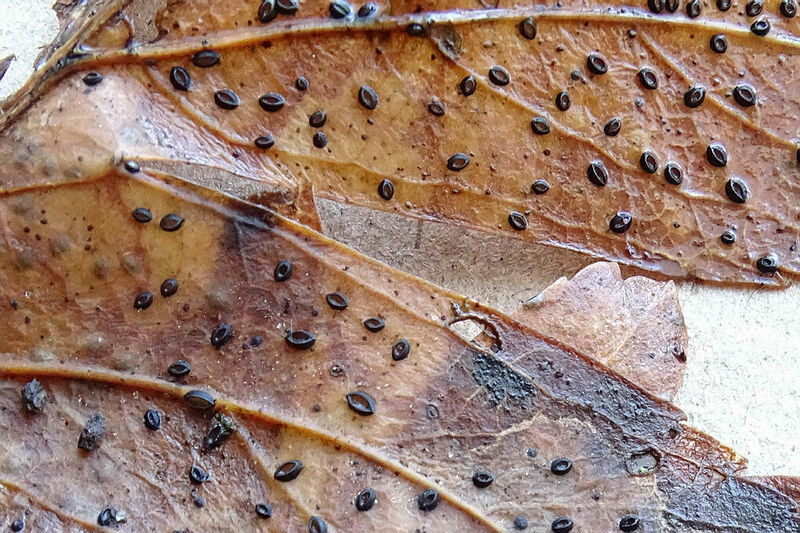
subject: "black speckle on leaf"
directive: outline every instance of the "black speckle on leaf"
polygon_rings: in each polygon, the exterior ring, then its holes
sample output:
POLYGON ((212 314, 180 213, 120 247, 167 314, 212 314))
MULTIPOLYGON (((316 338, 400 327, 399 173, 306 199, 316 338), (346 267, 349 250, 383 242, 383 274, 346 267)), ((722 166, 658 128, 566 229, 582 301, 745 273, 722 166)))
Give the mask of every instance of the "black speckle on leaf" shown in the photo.
POLYGON ((374 505, 376 501, 377 497, 376 491, 372 488, 368 488, 363 490, 356 496, 355 501, 355 505, 358 511, 366 511, 371 510, 374 505))
POLYGON ((283 96, 276 92, 270 92, 263 95, 259 98, 259 103, 260 107, 266 111, 271 112, 276 112, 283 108, 285 104, 285 100, 283 96))
POLYGON ((520 35, 526 39, 532 40, 536 37, 537 33, 537 25, 533 17, 529 17, 519 22, 518 28, 520 35))
POLYGON ((745 6, 745 14, 749 17, 755 17, 762 13, 763 7, 763 3, 759 0, 749 0, 745 6))
POLYGON ((482 470, 478 470, 473 474, 472 479, 474 485, 479 488, 485 488, 492 484, 494 477, 488 472, 482 470))
POLYGON ((532 183, 531 189, 534 194, 539 195, 546 194, 550 189, 550 185, 546 180, 542 179, 537 179, 532 183))
POLYGON ((219 349, 233 337, 234 332, 231 324, 223 323, 213 329, 210 336, 210 341, 213 347, 219 349))
POLYGON ((295 87, 300 91, 304 91, 308 90, 309 86, 309 82, 307 78, 301 76, 296 79, 295 83, 295 87))
POLYGON ((684 103, 687 107, 692 108, 696 108, 700 106, 704 101, 706 92, 704 87, 700 86, 694 86, 688 89, 684 95, 684 103))
POLYGON ((376 317, 366 318, 363 323, 366 329, 371 332, 374 333, 381 331, 385 326, 385 322, 383 319, 376 317))
POLYGON ((515 529, 521 531, 527 529, 529 525, 528 519, 524 516, 520 515, 515 517, 513 521, 513 525, 515 529))
POLYGON ((702 6, 700 0, 690 0, 687 3, 685 8, 687 16, 691 18, 697 18, 701 13, 702 6))
POLYGON ((172 85, 176 90, 187 91, 189 90, 192 84, 191 76, 185 68, 180 66, 173 66, 170 73, 170 81, 172 85))
POLYGON ((255 510, 258 517, 264 519, 270 518, 272 515, 272 507, 265 503, 259 503, 255 505, 255 510))
POLYGON ((361 105, 365 108, 369 110, 374 110, 378 105, 379 101, 379 97, 376 91, 371 87, 367 85, 363 85, 359 88, 358 95, 358 100, 361 105))
POLYGON ((736 102, 743 107, 750 107, 755 105, 756 101, 756 91, 752 86, 743 83, 736 86, 733 91, 733 95, 736 102))
POLYGON ((565 111, 569 109, 571 105, 571 98, 568 92, 564 90, 558 93, 555 98, 555 104, 557 108, 561 111, 565 111))
POLYGON ((782 0, 779 6, 779 10, 782 15, 787 18, 794 18, 797 13, 797 3, 793 0, 782 0))
POLYGON ((718 54, 724 54, 727 50, 727 40, 724 34, 714 34, 710 39, 709 43, 710 49, 714 52, 718 54))
POLYGON ((640 519, 638 515, 634 514, 630 514, 623 516, 620 520, 619 525, 619 529, 624 532, 629 533, 635 531, 639 528, 640 523, 640 519))
POLYGON ((736 239, 736 233, 731 230, 726 230, 721 234, 720 239, 721 242, 726 245, 731 245, 735 243, 736 239))
POLYGON ((728 161, 728 156, 726 148, 722 144, 716 143, 712 143, 707 147, 706 154, 707 161, 713 166, 716 167, 721 168, 726 166, 728 161))
POLYGON ((124 166, 125 170, 132 174, 138 173, 141 169, 140 166, 137 161, 133 160, 126 160, 124 164, 124 166))
POLYGON ((590 182, 601 187, 606 185, 609 178, 609 174, 603 162, 599 161, 592 161, 587 169, 587 176, 590 182))
POLYGON ((750 27, 752 33, 758 36, 766 36, 769 32, 771 28, 769 21, 765 18, 760 18, 752 23, 750 27))
POLYGON ((429 512, 435 510, 439 503, 440 499, 438 491, 434 489, 425 489, 418 497, 418 506, 421 511, 429 512))
POLYGON ((504 67, 500 66, 494 66, 490 68, 488 75, 489 78, 492 83, 499 86, 507 86, 510 82, 510 74, 504 67))
POLYGON ((551 524, 551 530, 555 533, 569 533, 573 528, 573 522, 569 517, 561 517, 555 518, 551 524))
POLYGON ((607 62, 603 57, 597 54, 590 54, 587 58, 587 67, 590 72, 596 75, 600 75, 605 74, 608 70, 607 62))
POLYGON ((21 391, 22 398, 25 409, 30 412, 41 412, 46 404, 47 396, 45 391, 41 384, 38 380, 34 379, 25 384, 21 391))
POLYGON ((349 4, 341 0, 335 0, 329 4, 329 13, 332 18, 337 19, 341 19, 350 16, 352 10, 349 4))
POLYGON ((276 18, 278 13, 275 0, 262 0, 262 1, 258 8, 257 15, 259 22, 266 24, 270 22, 276 18))
POLYGON ((718 9, 719 10, 723 12, 728 11, 732 5, 732 1, 730 0, 716 0, 716 5, 718 9))
POLYGON ((528 224, 527 219, 524 214, 517 211, 513 211, 508 215, 508 220, 510 227, 516 231, 522 231, 528 228, 528 224))
POLYGON ((308 529, 309 533, 327 533, 328 530, 326 521, 318 516, 312 516, 309 521, 308 525, 308 529))
POLYGON ((770 253, 766 255, 761 257, 757 260, 756 265, 757 269, 762 273, 776 273, 779 269, 779 261, 777 257, 774 253, 770 253))
POLYGON ((134 309, 139 310, 144 310, 150 307, 154 300, 153 294, 150 292, 142 292, 135 297, 133 305, 134 309))
POLYGON ((195 484, 201 484, 208 480, 210 476, 200 467, 196 465, 192 465, 189 470, 189 477, 191 482, 195 484))
POLYGON ((470 161, 469 155, 461 152, 457 152, 448 158, 447 163, 447 168, 453 171, 460 171, 467 167, 470 161))
POLYGON ((367 2, 360 7, 356 15, 360 18, 367 18, 375 14, 377 10, 377 6, 371 2, 367 2))
POLYGON ((475 91, 477 87, 477 83, 473 75, 468 75, 463 78, 459 84, 459 88, 462 95, 467 96, 472 95, 475 91))
POLYGON ((303 469, 303 463, 299 460, 291 460, 284 463, 277 468, 274 474, 274 478, 278 481, 285 482, 291 481, 297 478, 303 469))
POLYGON ((681 166, 676 163, 668 162, 664 169, 664 177, 667 182, 673 185, 680 185, 683 179, 681 166))
POLYGON ((151 430, 160 430, 162 423, 162 417, 160 412, 156 409, 150 408, 145 413, 143 418, 145 427, 151 430))
POLYGON ((730 200, 736 203, 741 204, 745 203, 748 199, 750 195, 749 189, 746 183, 741 179, 737 177, 730 177, 726 183, 725 188, 726 194, 730 200))
POLYGON ((605 135, 613 137, 618 135, 621 130, 622 123, 620 119, 616 118, 611 118, 605 125, 603 129, 605 135))
POLYGON ((383 179, 378 186, 378 192, 381 198, 385 200, 391 200, 393 196, 395 191, 393 183, 388 179, 383 179))
POLYGON ((406 26, 405 30, 407 35, 414 37, 426 37, 429 32, 428 26, 418 23, 411 23, 406 26))
POLYGON ((273 147, 275 143, 275 140, 273 135, 269 133, 257 137, 254 141, 254 145, 259 148, 265 150, 273 147))
POLYGON ((321 128, 326 124, 327 120, 327 113, 323 110, 317 110, 309 116, 309 125, 315 128, 321 128))
POLYGON ((639 160, 639 164, 642 169, 646 172, 650 174, 655 174, 658 169, 658 161, 655 154, 650 151, 644 151, 641 155, 639 160))
POLYGON ((327 137, 323 131, 317 131, 314 135, 312 139, 313 145, 318 148, 324 148, 328 143, 327 137))
POLYGON ((550 468, 552 473, 559 475, 564 475, 568 473, 572 468, 572 462, 570 459, 562 457, 563 458, 558 458, 552 461, 550 468))
POLYGON ((198 67, 205 68, 211 67, 219 63, 221 58, 219 54, 215 51, 211 50, 202 50, 197 52, 193 55, 191 60, 194 65, 198 67))
POLYGON ((437 100, 432 100, 428 105, 428 111, 435 116, 443 116, 446 112, 445 105, 441 101, 437 100))
POLYGON ((545 135, 550 133, 551 127, 549 122, 546 118, 540 117, 536 117, 530 121, 530 125, 533 132, 538 135, 545 135))
POLYGON ((167 370, 170 375, 175 378, 181 378, 187 376, 191 371, 191 365, 187 362, 183 360, 178 360, 170 365, 167 370))
POLYGON ((326 301, 332 309, 340 311, 346 309, 349 305, 349 301, 345 295, 339 292, 334 292, 326 295, 326 301))
POLYGON ((399 361, 403 360, 407 358, 410 352, 410 343, 405 339, 400 339, 393 345, 392 350, 392 359, 395 361, 399 361))
POLYGON ((375 401, 368 393, 361 391, 347 393, 346 397, 347 403, 351 410, 362 416, 369 416, 374 414, 376 409, 375 401))
POLYGON ((658 78, 654 70, 648 67, 643 67, 638 71, 637 75, 639 82, 643 88, 650 90, 655 90, 658 86, 658 78))
POLYGON ((203 446, 205 450, 211 450, 220 447, 232 435, 236 428, 233 419, 229 416, 222 413, 216 413, 213 418, 210 426, 203 441, 203 446))
POLYGON ((162 230, 169 232, 174 232, 181 228, 184 221, 183 217, 173 213, 171 213, 164 216, 161 220, 159 224, 162 230))
POLYGON ((279 282, 283 282, 288 280, 291 276, 292 272, 292 265, 291 261, 287 260, 283 260, 278 263, 275 268, 273 274, 275 281, 279 282))
POLYGON ((288 15, 294 15, 298 11, 299 7, 299 0, 276 0, 276 8, 278 13, 288 15))
POLYGON ((107 422, 105 416, 99 412, 93 412, 90 416, 79 437, 78 444, 78 448, 88 451, 92 451, 105 432, 107 422))
POLYGON ((286 345, 298 350, 306 350, 311 348, 315 344, 316 338, 314 334, 304 330, 294 330, 287 334, 285 338, 286 345))
POLYGON ((215 400, 210 394, 204 391, 195 389, 187 392, 184 396, 185 402, 191 407, 198 410, 207 410, 213 408, 215 405, 215 400))
POLYGON ((82 80, 86 86, 95 86, 101 83, 103 79, 102 73, 95 72, 89 72, 84 76, 82 80))
POLYGON ((135 221, 142 223, 146 223, 151 221, 153 217, 151 212, 149 209, 142 207, 137 207, 132 212, 132 216, 135 221))

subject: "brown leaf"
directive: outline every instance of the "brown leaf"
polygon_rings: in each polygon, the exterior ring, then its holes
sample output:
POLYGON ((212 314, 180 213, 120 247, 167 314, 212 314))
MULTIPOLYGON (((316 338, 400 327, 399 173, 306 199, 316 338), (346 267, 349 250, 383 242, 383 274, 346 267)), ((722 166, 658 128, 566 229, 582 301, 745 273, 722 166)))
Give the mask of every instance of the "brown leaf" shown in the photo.
POLYGON ((795 503, 775 488, 738 476, 745 461, 710 438, 683 425, 680 410, 641 391, 601 365, 544 340, 503 315, 356 254, 308 229, 260 207, 178 181, 146 166, 136 173, 108 167, 96 177, 55 186, 26 187, 1 195, 0 208, 5 246, 0 258, 0 286, 9 305, 0 307, 0 319, 5 326, 0 365, 0 426, 7 441, 0 460, 1 500, 8 512, 48 531, 91 531, 108 507, 125 512, 124 530, 304 530, 312 516, 322 516, 331 531, 509 531, 516 516, 525 516, 535 530, 547 529, 558 516, 569 516, 579 528, 614 531, 623 515, 637 513, 646 531, 680 527, 717 531, 798 531, 800 523, 795 503), (479 320, 495 335, 491 350, 465 343, 447 326, 465 319, 479 320), (78 435, 94 411, 104 414, 108 426, 91 452, 77 450, 78 435), (19 390, 34 377, 43 384, 48 399, 41 413, 25 413, 19 390), (206 444, 214 413, 230 417, 235 430, 218 448, 206 444), (361 417, 347 406, 346 394, 360 390, 372 396, 375 414, 361 417), (194 389, 210 394, 216 405, 208 411, 191 410, 182 397, 194 389), (305 467, 295 480, 280 483, 273 474, 283 462, 300 459, 305 467), (317 337, 311 350, 288 346, 285 335, 304 329, 317 337), (356 511, 353 497, 369 486, 377 492, 377 502, 371 511, 356 511), (420 511, 417 497, 433 488, 442 500, 434 511, 420 511), (166 368, 179 358, 189 362, 193 370, 183 378, 171 378, 166 368), (161 430, 146 429, 142 417, 150 407, 162 413, 161 430), (562 477, 550 473, 552 460, 570 457, 573 469, 562 477), (493 485, 479 490, 470 479, 481 468, 495 477, 493 485), (272 271, 282 259, 293 262, 289 280, 277 282, 272 271), (163 231, 159 221, 170 212, 184 220, 177 231, 163 231), (211 478, 198 486, 188 479, 191 466, 200 466, 211 478), (326 303, 327 293, 343 294, 350 304, 341 311, 326 303), (406 338, 411 351, 405 359, 393 360, 393 345, 406 338), (162 297, 159 288, 167 277, 178 280, 178 292, 162 297), (386 327, 371 333, 361 322, 368 317, 381 317, 386 327), (139 223, 131 213, 140 206, 150 210, 153 220, 139 223), (256 503, 272 505, 272 519, 257 518, 256 503), (211 333, 230 323, 233 336, 211 333))
POLYGON ((680 386, 685 366, 687 335, 674 284, 657 282, 647 278, 636 276, 623 280, 618 265, 611 263, 595 263, 578 272, 571 280, 561 278, 512 314, 513 318, 528 325, 542 335, 580 353, 587 354, 655 395, 665 399, 671 399, 680 386))

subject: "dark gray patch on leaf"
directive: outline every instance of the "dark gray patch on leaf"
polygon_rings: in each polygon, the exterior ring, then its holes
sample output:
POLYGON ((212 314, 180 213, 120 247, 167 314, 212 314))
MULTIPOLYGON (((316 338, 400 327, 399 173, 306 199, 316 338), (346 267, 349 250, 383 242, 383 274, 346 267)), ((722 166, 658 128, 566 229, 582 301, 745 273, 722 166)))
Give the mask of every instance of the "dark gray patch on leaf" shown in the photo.
POLYGON ((498 405, 506 402, 510 399, 516 400, 528 406, 535 395, 534 387, 531 382, 498 360, 485 354, 478 353, 474 360, 473 377, 478 384, 486 389, 493 404, 498 405))

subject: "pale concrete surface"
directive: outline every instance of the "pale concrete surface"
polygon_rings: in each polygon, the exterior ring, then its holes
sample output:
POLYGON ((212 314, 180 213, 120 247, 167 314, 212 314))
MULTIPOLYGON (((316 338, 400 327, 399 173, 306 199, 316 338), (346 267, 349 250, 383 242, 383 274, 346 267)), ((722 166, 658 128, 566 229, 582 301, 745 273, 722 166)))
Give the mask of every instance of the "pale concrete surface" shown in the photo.
MULTIPOLYGON (((688 363, 684 381, 675 402, 686 411, 690 422, 750 458, 750 473, 800 475, 800 286, 796 285, 782 291, 727 289, 681 282, 679 292, 689 335, 688 363)), ((577 253, 501 239, 440 224, 407 219, 325 201, 318 202, 327 234, 373 257, 508 312, 563 275, 570 276, 592 260, 577 253)), ((48 43, 57 30, 56 20, 49 7, 51 0, 0 0, 0 59, 13 52, 18 57, 0 84, 0 99, 7 96, 23 83, 41 46, 48 43)))

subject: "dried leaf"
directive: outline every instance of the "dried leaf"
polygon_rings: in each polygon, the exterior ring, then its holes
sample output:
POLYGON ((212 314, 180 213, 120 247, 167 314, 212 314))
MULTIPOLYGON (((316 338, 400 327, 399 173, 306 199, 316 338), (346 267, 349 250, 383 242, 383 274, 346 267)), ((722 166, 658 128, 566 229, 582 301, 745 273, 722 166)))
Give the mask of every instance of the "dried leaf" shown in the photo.
POLYGON ((547 529, 558 516, 569 516, 579 528, 614 531, 623 515, 637 513, 645 531, 680 529, 720 531, 800 531, 796 503, 773 487, 738 476, 745 461, 712 439, 681 424, 683 414, 592 361, 545 341, 505 316, 364 257, 270 211, 196 186, 186 185, 146 166, 135 173, 108 167, 95 178, 54 186, 23 188, 0 196, 4 246, 0 259, 0 286, 11 305, 0 307, 0 319, 5 326, 0 365, 0 427, 7 440, 0 459, 0 500, 11 521, 22 516, 39 531, 89 531, 125 518, 120 530, 238 530, 301 531, 315 515, 325 520, 330 531, 509 531, 516 516, 525 516, 534 530, 547 529), (480 320, 495 337, 492 349, 466 344, 447 325, 466 319, 480 320), (87 420, 96 411, 104 414, 108 426, 93 450, 79 453, 76 442, 87 420), (34 377, 44 386, 48 400, 40 414, 26 413, 19 390, 34 377), (361 416, 348 407, 347 393, 367 392, 376 402, 373 416, 361 416), (354 497, 369 486, 377 492, 377 502, 370 511, 356 511, 354 497), (280 482, 273 474, 289 460, 303 461, 297 479, 280 482), (434 511, 421 511, 417 500, 424 490, 437 490, 441 501, 434 511), (304 330, 316 335, 313 348, 299 349, 284 337, 304 330), (192 364, 190 374, 171 378, 166 368, 179 358, 192 364), (572 470, 562 477, 551 474, 551 462, 560 457, 572 459, 572 470), (177 231, 163 231, 158 221, 171 212, 184 220, 177 231), (493 474, 495 482, 480 490, 471 480, 478 468, 493 474), (216 448, 207 444, 220 423, 234 432, 216 448), (161 429, 148 429, 143 418, 149 408, 161 412, 161 429), (274 268, 282 260, 292 261, 291 277, 276 282, 274 268), (161 297, 159 287, 169 277, 178 281, 177 293, 161 297), (361 323, 368 317, 381 317, 386 327, 374 333, 361 323), (135 208, 148 208, 153 220, 141 223, 131 215, 135 208), (272 506, 272 518, 260 519, 254 505, 265 502, 272 506), (409 355, 395 347, 401 338, 408 341, 409 355))
POLYGON ((623 280, 618 265, 611 263, 595 263, 578 272, 571 280, 561 278, 512 314, 513 318, 532 327, 540 334, 581 353, 589 355, 654 394, 665 399, 671 399, 680 386, 685 366, 685 351, 688 338, 673 282, 662 283, 643 277, 631 277, 623 280))

